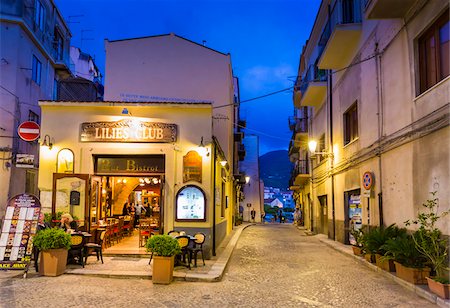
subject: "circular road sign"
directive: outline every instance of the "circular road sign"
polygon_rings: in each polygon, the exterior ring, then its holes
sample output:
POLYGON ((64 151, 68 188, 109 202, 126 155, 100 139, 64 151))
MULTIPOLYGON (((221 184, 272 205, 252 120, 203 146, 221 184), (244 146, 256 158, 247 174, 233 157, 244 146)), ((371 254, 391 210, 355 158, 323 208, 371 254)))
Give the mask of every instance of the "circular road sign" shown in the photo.
POLYGON ((40 126, 36 123, 31 121, 28 121, 21 123, 18 128, 18 134, 21 139, 28 142, 33 141, 39 138, 40 134, 40 126))
POLYGON ((366 190, 370 190, 372 186, 374 181, 373 176, 371 172, 365 172, 363 176, 363 186, 366 190))

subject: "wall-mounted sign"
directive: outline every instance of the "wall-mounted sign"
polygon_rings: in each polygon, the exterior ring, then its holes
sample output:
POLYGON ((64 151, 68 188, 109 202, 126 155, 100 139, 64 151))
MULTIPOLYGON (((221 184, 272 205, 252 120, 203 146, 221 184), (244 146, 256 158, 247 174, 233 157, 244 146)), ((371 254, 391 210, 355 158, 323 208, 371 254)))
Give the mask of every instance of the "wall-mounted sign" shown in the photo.
POLYGON ((142 173, 165 173, 165 155, 135 155, 131 156, 117 155, 94 155, 94 170, 96 174, 119 174, 142 173))
POLYGON ((26 121, 22 123, 21 123, 18 128, 18 134, 19 136, 22 140, 30 142, 35 140, 39 138, 40 134, 40 125, 35 122, 30 121, 26 121))
POLYGON ((189 151, 183 158, 183 181, 184 183, 190 181, 196 181, 200 183, 202 182, 202 157, 195 151, 189 151))
POLYGON ((370 190, 374 184, 374 177, 372 173, 367 171, 363 175, 363 186, 365 190, 370 190))
POLYGON ((191 185, 187 185, 180 189, 177 194, 176 199, 176 221, 206 221, 206 198, 204 193, 201 188, 191 185))
POLYGON ((29 240, 36 234, 38 220, 40 212, 40 203, 38 198, 34 195, 20 194, 10 199, 7 204, 5 217, 2 228, 0 238, 0 269, 27 269, 31 259, 33 242, 29 240))
POLYGON ((65 149, 60 150, 57 155, 57 173, 74 173, 74 153, 69 149, 65 148, 65 149))
POLYGON ((129 119, 113 122, 87 122, 81 124, 80 142, 134 142, 157 143, 169 143, 177 141, 177 125, 173 124, 141 121, 137 119, 133 119, 129 119))
POLYGON ((34 155, 30 154, 16 154, 16 167, 21 168, 34 168, 34 155))

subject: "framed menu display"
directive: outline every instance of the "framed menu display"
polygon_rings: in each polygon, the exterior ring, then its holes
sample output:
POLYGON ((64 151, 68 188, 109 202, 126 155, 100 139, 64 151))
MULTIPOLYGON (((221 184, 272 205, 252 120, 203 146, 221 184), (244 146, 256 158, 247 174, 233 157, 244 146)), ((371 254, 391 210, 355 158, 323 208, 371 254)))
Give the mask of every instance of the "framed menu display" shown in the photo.
POLYGON ((36 232, 40 211, 40 201, 35 195, 21 194, 10 199, 7 205, 5 217, 2 226, 0 237, 0 269, 9 269, 27 270, 31 260, 32 252, 32 238, 36 232))
POLYGON ((206 198, 204 193, 202 189, 196 186, 192 185, 187 185, 180 189, 177 194, 176 199, 176 221, 206 221, 206 198))

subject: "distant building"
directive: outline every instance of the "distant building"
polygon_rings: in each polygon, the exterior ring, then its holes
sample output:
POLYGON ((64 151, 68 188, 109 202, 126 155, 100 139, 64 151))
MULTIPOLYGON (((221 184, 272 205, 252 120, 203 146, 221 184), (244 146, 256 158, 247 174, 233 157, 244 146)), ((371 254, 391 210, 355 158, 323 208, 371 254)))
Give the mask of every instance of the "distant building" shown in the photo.
POLYGON ((284 203, 277 198, 269 198, 264 200, 264 203, 270 205, 272 207, 284 208, 284 203))
POLYGON ((57 83, 62 79, 71 76, 69 56, 69 50, 71 34, 58 9, 52 0, 17 0, 15 1, 1 1, 0 10, 0 20, 1 24, 0 33, 1 42, 0 47, 0 109, 0 155, 1 159, 0 176, 0 217, 4 214, 6 202, 9 198, 20 193, 28 193, 38 195, 37 179, 39 164, 39 144, 45 137, 41 134, 40 139, 30 142, 23 141, 18 136, 18 126, 25 121, 33 121, 41 125, 41 111, 38 105, 38 100, 50 100, 56 98, 57 83), (16 158, 18 154, 26 154, 33 158, 30 166, 25 168, 16 166, 16 158))

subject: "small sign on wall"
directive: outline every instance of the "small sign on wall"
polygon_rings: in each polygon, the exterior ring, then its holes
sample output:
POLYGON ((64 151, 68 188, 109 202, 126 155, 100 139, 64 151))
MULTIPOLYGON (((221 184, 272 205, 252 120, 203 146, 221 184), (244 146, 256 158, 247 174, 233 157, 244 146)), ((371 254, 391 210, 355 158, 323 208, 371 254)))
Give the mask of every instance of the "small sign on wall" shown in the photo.
POLYGON ((200 183, 202 183, 202 157, 195 151, 189 151, 183 158, 183 183, 190 181, 196 181, 200 183))

